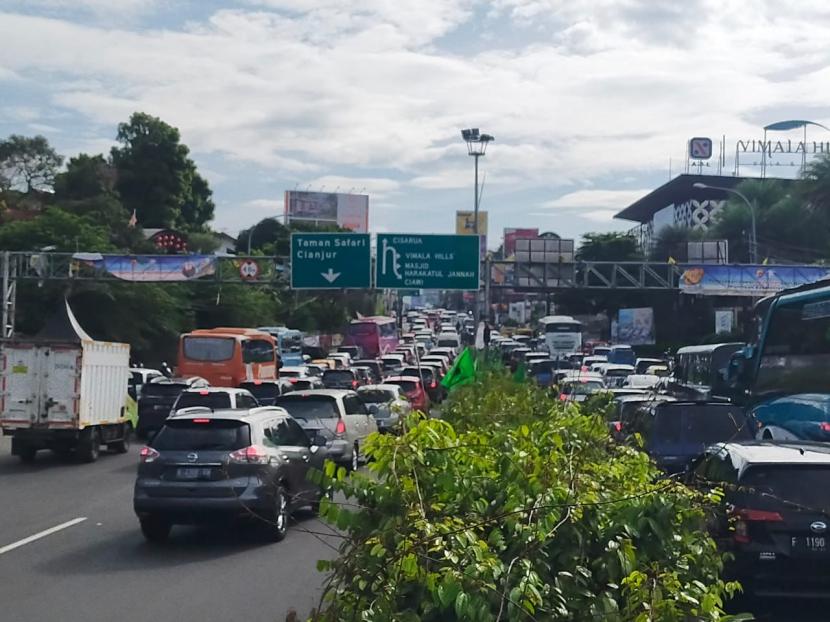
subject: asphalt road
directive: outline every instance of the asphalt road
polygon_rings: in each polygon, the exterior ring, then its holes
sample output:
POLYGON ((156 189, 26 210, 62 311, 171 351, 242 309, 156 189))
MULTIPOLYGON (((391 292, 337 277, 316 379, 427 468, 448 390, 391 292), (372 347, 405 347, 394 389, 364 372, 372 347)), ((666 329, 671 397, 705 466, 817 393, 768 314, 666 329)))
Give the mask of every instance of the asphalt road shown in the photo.
POLYGON ((65 463, 47 451, 39 452, 36 465, 23 465, 10 455, 9 439, 0 439, 0 619, 4 622, 41 622, 50 620, 72 622, 221 621, 234 620, 282 622, 292 607, 304 618, 319 600, 323 577, 316 569, 316 560, 333 557, 338 538, 315 535, 310 531, 328 533, 331 529, 309 515, 299 516, 283 543, 265 544, 254 536, 240 531, 175 527, 167 545, 150 545, 144 541, 132 510, 132 489, 137 459, 136 445, 128 455, 103 454, 96 464, 65 463), (64 527, 28 543, 25 539, 60 526, 64 527))
MULTIPOLYGON (((176 527, 165 546, 145 543, 132 510, 132 488, 137 459, 136 445, 128 455, 103 454, 94 465, 62 461, 49 452, 40 452, 35 465, 23 465, 10 456, 9 440, 0 438, 0 621, 5 622, 41 622, 51 620, 66 622, 173 622, 225 622, 236 618, 250 622, 283 622, 291 607, 304 619, 320 598, 323 576, 316 571, 316 560, 333 557, 338 538, 321 534, 331 530, 309 514, 298 516, 283 543, 265 544, 255 536, 241 531, 176 527), (58 527, 55 531, 31 542, 26 540, 58 527)), ((740 610, 753 612, 762 622, 825 622, 830 619, 825 603, 798 601, 755 601, 740 604, 740 610)))

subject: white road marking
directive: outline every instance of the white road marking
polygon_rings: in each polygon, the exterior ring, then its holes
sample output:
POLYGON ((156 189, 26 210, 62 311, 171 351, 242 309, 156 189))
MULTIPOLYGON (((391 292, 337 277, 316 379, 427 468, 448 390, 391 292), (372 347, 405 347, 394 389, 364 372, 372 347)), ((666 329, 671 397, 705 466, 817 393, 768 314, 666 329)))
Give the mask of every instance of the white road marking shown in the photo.
POLYGON ((25 545, 45 537, 83 522, 87 520, 87 517, 79 517, 48 529, 0 548, 0 556, 25 545))

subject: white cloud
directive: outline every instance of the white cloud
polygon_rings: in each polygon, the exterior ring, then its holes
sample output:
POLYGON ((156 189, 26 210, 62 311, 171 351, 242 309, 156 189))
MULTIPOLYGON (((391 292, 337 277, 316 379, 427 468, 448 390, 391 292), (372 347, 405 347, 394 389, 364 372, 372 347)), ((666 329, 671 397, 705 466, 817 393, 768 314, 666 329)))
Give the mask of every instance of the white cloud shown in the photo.
POLYGON ((88 13, 101 16, 131 16, 142 13, 148 13, 156 8, 159 0, 3 0, 4 8, 9 9, 41 10, 79 13, 88 13))
MULTIPOLYGON (((486 196, 498 186, 501 205, 521 209, 504 194, 515 190, 602 187, 611 193, 612 179, 631 181, 667 169, 668 157, 679 154, 689 136, 726 133, 730 139, 756 135, 772 110, 810 108, 816 121, 830 122, 830 71, 826 51, 815 42, 830 40, 830 5, 819 0, 805 0, 782 12, 774 0, 695 0, 684 4, 656 3, 649 0, 493 0, 489 19, 477 18, 470 0, 239 0, 233 9, 218 10, 182 29, 108 28, 89 20, 77 23, 9 12, 0 14, 0 37, 4 52, 0 76, 23 76, 45 91, 32 105, 81 115, 106 138, 133 110, 145 110, 177 126, 196 157, 209 153, 212 170, 223 159, 292 184, 361 189, 404 206, 410 195, 443 195, 472 186, 472 163, 457 132, 463 127, 479 127, 497 137, 481 164, 486 196), (492 46, 479 53, 468 53, 471 37, 488 38, 492 46), (453 52, 446 51, 446 35, 453 37, 453 52)), ((575 192, 547 203, 550 209, 583 210, 603 218, 646 192, 636 189, 616 196, 575 192)), ((67 7, 70 0, 36 0, 40 9, 67 7)), ((82 0, 84 10, 120 4, 111 0, 82 0)), ((57 122, 35 115, 31 118, 11 117, 13 123, 57 122)), ((22 10, 23 1, 2 6, 22 10)), ((127 0, 127 7, 144 3, 127 0)))
POLYGON ((620 190, 608 189, 597 189, 595 190, 581 190, 565 194, 555 199, 545 202, 541 207, 565 211, 590 209, 616 212, 622 210, 633 202, 649 193, 651 189, 620 190))

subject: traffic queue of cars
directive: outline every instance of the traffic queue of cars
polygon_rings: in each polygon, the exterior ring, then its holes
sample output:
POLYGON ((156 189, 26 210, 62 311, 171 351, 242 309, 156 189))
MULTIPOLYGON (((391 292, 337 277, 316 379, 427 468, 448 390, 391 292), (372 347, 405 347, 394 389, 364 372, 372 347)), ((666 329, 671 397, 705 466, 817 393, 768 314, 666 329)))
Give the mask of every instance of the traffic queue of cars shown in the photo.
MULTIPOLYGON (((284 538, 291 512, 306 506, 315 512, 327 492, 307 478, 309 468, 321 469, 325 459, 354 471, 366 460, 365 444, 372 433, 397 433, 405 416, 414 409, 425 412, 445 397, 440 383, 458 354, 459 337, 444 325, 439 333, 391 334, 383 317, 354 321, 350 335, 374 337, 377 350, 367 354, 355 337, 323 358, 280 368, 279 377, 242 379, 233 386, 217 386, 198 374, 172 378, 141 368, 132 369, 138 404, 138 435, 149 440, 140 452, 140 463, 134 491, 134 508, 146 539, 156 542, 166 539, 173 525, 253 520, 270 541, 284 538)), ((243 362, 253 350, 262 367, 274 354, 256 332, 238 328, 238 332, 195 331, 183 337, 183 351, 193 358, 223 362, 225 355, 243 362), (249 339, 261 342, 256 348, 245 345, 249 339), (216 343, 226 335, 229 345, 216 343)), ((214 371, 216 378, 233 375, 214 371)))

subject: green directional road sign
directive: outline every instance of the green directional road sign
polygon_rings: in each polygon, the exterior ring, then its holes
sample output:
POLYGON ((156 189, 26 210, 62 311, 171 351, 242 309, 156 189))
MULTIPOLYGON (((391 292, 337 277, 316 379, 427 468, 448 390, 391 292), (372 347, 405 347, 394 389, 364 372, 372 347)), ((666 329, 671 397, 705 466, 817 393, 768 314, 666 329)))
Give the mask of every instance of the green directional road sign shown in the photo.
POLYGON ((291 233, 291 289, 348 289, 369 288, 371 284, 370 234, 349 233, 291 233))
POLYGON ((386 289, 416 289, 465 290, 479 290, 479 237, 473 235, 377 234, 376 287, 386 289))

